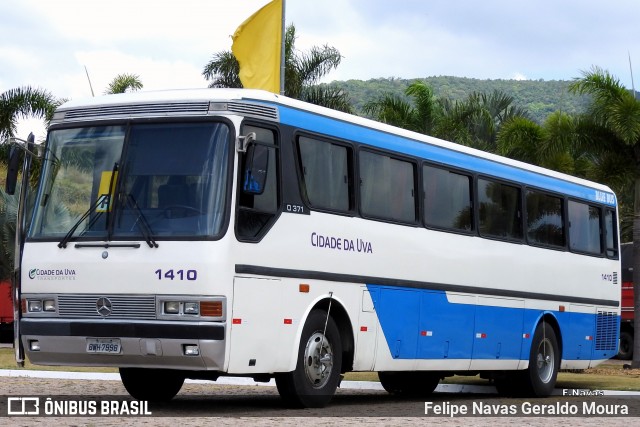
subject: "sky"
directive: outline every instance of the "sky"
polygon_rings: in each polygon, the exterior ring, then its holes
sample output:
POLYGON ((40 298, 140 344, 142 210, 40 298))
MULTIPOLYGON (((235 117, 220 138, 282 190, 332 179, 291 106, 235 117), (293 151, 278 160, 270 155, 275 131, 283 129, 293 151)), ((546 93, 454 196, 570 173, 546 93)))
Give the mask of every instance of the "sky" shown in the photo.
MULTIPOLYGON (((628 87, 632 86, 630 67, 640 77, 640 0, 286 0, 286 22, 295 24, 297 33, 296 48, 304 52, 312 46, 328 45, 337 48, 343 56, 342 63, 322 81, 399 77, 408 79, 435 76, 451 76, 487 79, 572 80, 595 65, 607 70, 628 87)), ((92 96, 87 73, 96 96, 102 94, 115 75, 126 73, 138 75, 146 90, 200 88, 209 85, 201 74, 205 64, 218 52, 231 49, 231 37, 238 25, 269 0, 0 0, 0 93, 13 88, 28 86, 49 90, 56 98, 77 99, 92 96)), ((21 121, 18 136, 25 138, 31 126, 40 134, 44 131, 38 120, 21 121)))

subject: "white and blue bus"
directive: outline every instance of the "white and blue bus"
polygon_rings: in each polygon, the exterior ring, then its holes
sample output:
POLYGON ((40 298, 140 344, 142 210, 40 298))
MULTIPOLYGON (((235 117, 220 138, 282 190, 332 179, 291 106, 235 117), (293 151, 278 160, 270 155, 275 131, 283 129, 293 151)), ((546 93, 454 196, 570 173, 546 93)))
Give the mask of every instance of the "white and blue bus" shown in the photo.
POLYGON ((216 380, 219 376, 247 376, 262 382, 274 378, 281 396, 293 406, 316 407, 328 404, 346 371, 376 371, 386 391, 401 394, 428 394, 448 375, 476 373, 491 380, 503 394, 539 396, 551 394, 559 369, 587 369, 617 354, 620 313, 620 271, 616 197, 608 187, 444 141, 262 91, 208 89, 113 95, 66 103, 57 109, 48 133, 34 211, 23 243, 17 296, 20 302, 18 338, 34 365, 118 366, 124 386, 137 400, 171 400, 187 378, 216 380))

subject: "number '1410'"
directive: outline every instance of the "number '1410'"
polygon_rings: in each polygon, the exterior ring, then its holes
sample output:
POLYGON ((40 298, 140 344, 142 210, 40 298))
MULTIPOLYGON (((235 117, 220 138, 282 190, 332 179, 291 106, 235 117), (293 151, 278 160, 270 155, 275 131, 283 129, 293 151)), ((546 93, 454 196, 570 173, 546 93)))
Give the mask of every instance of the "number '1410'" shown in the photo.
POLYGON ((166 279, 171 280, 184 280, 193 281, 197 280, 197 270, 179 270, 175 271, 172 269, 164 271, 159 269, 154 272, 157 276, 158 280, 166 279))

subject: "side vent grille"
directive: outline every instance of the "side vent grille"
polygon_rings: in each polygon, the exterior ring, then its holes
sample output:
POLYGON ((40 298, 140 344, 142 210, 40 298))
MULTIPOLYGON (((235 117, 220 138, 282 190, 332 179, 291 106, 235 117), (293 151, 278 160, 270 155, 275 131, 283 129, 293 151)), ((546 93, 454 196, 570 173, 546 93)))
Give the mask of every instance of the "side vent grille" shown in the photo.
POLYGON ((276 120, 277 121, 279 117, 277 108, 259 104, 249 103, 230 102, 228 105, 228 110, 232 112, 246 116, 250 116, 272 120, 276 120))
POLYGON ((618 317, 616 313, 612 312, 598 311, 596 321, 596 328, 595 349, 603 351, 616 351, 617 345, 616 335, 618 324, 618 317))
POLYGON ((209 102, 192 102, 190 103, 174 103, 152 104, 137 104, 110 106, 91 107, 66 111, 65 116, 65 120, 85 120, 97 117, 134 117, 174 115, 206 115, 208 110, 209 102))
POLYGON ((613 284, 618 284, 618 274, 617 272, 613 272, 613 284))
MULTIPOLYGON (((98 118, 130 118, 176 116, 204 116, 211 114, 209 101, 201 102, 146 104, 137 104, 104 106, 81 108, 64 111, 64 120, 76 121, 91 120, 98 118)), ((226 105, 226 110, 218 111, 214 113, 232 113, 244 116, 278 121, 279 115, 276 107, 254 103, 240 102, 220 102, 226 105)))

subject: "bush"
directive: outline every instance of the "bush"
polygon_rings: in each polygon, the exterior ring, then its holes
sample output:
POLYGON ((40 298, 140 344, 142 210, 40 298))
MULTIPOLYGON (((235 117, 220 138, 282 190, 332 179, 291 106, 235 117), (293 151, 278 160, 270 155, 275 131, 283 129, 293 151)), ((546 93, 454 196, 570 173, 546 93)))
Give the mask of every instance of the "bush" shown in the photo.
POLYGON ((3 189, 0 189, 0 280, 8 280, 13 270, 15 241, 16 219, 18 204, 18 198, 17 194, 12 196, 7 194, 3 189))

